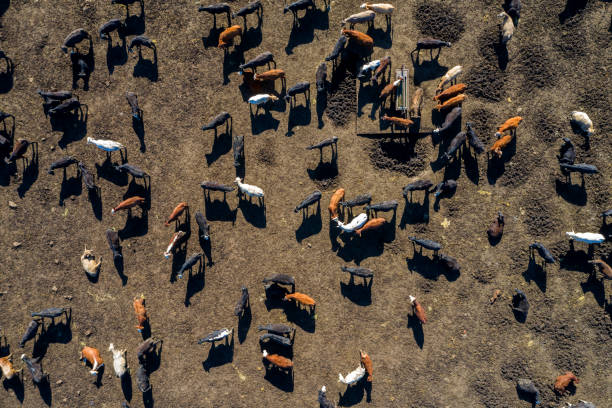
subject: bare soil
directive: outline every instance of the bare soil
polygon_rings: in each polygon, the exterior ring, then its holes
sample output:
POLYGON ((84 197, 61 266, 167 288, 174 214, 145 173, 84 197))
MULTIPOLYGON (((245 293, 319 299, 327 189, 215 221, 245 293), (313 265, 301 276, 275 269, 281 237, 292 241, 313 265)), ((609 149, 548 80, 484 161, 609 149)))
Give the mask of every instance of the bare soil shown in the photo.
MULTIPOLYGON (((317 389, 326 384, 329 398, 343 406, 398 407, 529 407, 515 392, 517 378, 531 378, 542 393, 543 408, 583 399, 602 407, 612 407, 610 281, 591 280, 588 259, 601 258, 612 264, 609 240, 589 253, 584 244, 569 245, 565 231, 612 232, 597 215, 611 207, 611 8, 598 1, 524 1, 521 19, 506 50, 497 44, 500 1, 397 1, 390 27, 380 15, 368 32, 376 41, 371 59, 392 56, 391 80, 402 63, 411 70, 411 88, 424 87, 425 98, 417 136, 404 139, 375 137, 391 130, 379 118, 390 108, 375 101, 381 87, 354 79, 359 58, 347 55, 334 71, 328 63, 328 93, 316 95, 315 70, 339 38, 340 20, 358 11, 361 0, 334 0, 327 7, 322 1, 293 27, 291 13, 282 14, 282 3, 265 0, 262 20, 252 14, 243 43, 226 54, 215 45, 227 18, 198 12, 196 2, 144 0, 144 15, 137 4, 131 5, 127 40, 142 33, 156 41, 157 52, 128 53, 114 32, 112 47, 97 37, 98 26, 112 18, 126 18, 124 7, 105 1, 0 0, 0 47, 14 63, 14 71, 0 76, 0 109, 16 116, 1 135, 38 142, 38 156, 0 167, 0 325, 3 356, 12 353, 17 368, 21 353, 40 355, 50 383, 37 390, 26 371, 22 383, 1 380, 0 407, 118 407, 126 398, 132 407, 316 407, 317 389), (431 139, 429 132, 443 121, 431 99, 440 77, 455 64, 464 66, 459 80, 468 83, 468 98, 463 105, 463 124, 470 120, 486 146, 493 144, 495 128, 513 115, 524 117, 515 141, 497 162, 465 150, 446 167, 437 159, 449 141, 431 139), (74 80, 69 57, 59 49, 67 33, 81 26, 95 37, 89 58, 95 63, 86 91, 81 80, 75 90, 87 116, 53 125, 45 115, 36 89, 71 89, 74 80), (251 117, 246 100, 251 94, 237 71, 239 63, 270 50, 287 76, 287 87, 304 80, 312 82, 310 104, 300 94, 294 107, 282 100, 251 117), (383 231, 359 238, 339 235, 325 208, 334 189, 345 187, 347 200, 368 191, 376 202, 395 199, 401 203, 383 231), (291 356, 295 366, 293 378, 265 372, 256 328, 268 322, 288 322, 298 328, 291 356), (150 368, 151 393, 141 394, 136 386, 136 349, 144 337, 136 331, 132 298, 145 295, 152 336, 163 340, 159 363, 150 368), (296 288, 317 300, 315 316, 266 300, 261 278, 277 272, 296 276, 296 288), (231 184, 237 174, 265 190, 265 208, 231 194, 213 193, 207 202, 198 184, 206 179, 231 184), (41 340, 17 346, 33 311, 56 306, 72 307, 71 320, 58 319, 41 340), (87 137, 117 140, 127 146, 128 162, 148 171, 150 188, 112 169, 121 159, 86 144, 87 137), (224 109, 233 115, 233 135, 245 135, 245 168, 234 169, 230 134, 200 131, 200 127, 224 109), (411 201, 402 200, 401 188, 415 178, 458 179, 457 193, 439 200, 416 192, 411 201), (179 201, 189 202, 191 221, 180 226, 191 232, 188 242, 168 261, 162 255, 175 228, 163 224, 179 201), (576 144, 577 162, 595 164, 600 173, 566 181, 555 158, 563 136, 576 144), (437 240, 462 266, 458 275, 439 268, 429 251, 414 252, 409 235, 437 240), (95 174, 100 196, 88 194, 74 166, 49 176, 48 165, 67 154, 79 159, 95 174), (359 366, 359 349, 367 350, 374 363, 373 385, 347 388, 336 379, 359 366), (453 43, 432 60, 426 51, 413 63, 410 53, 418 39, 429 35, 453 43), (107 365, 97 380, 77 359, 83 344, 98 348, 107 365), (587 111, 596 126, 589 144, 569 126, 570 111, 587 111), (126 349, 131 376, 123 382, 114 377, 108 343, 126 349), (86 278, 79 259, 85 245, 102 258, 101 274, 95 283, 86 278), (375 272, 371 288, 350 284, 340 265, 361 265, 375 272), (530 259, 528 245, 536 240, 547 246, 559 261, 544 269, 530 259), (236 330, 229 347, 196 344, 199 338, 223 326, 236 330), (531 306, 525 323, 516 320, 508 304, 516 287, 526 293, 531 306), (569 396, 557 396, 551 388, 556 377, 571 369, 581 380, 569 396), (323 192, 322 206, 304 218, 291 209, 316 188, 323 192), (250 289, 251 315, 239 324, 232 312, 243 285, 250 289), (146 211, 109 213, 124 198, 139 194, 147 197, 146 211), (115 266, 104 235, 108 228, 119 230, 124 260, 115 266), (507 219, 503 239, 493 247, 485 232, 499 210, 507 219), (175 274, 186 258, 198 252, 206 254, 203 265, 179 280, 175 274), (132 121, 124 92, 136 92, 144 115, 143 127, 132 121), (425 307, 429 320, 422 328, 412 317, 407 295, 415 295, 425 307), (304 148, 332 136, 339 137, 337 157, 324 148, 322 156, 304 148), (198 239, 195 211, 204 213, 212 226, 210 243, 198 239), (502 289, 502 298, 489 305, 494 289, 502 289)), ((229 3, 234 11, 247 3, 242 0, 229 3)), ((284 95, 278 80, 274 93, 284 95)))

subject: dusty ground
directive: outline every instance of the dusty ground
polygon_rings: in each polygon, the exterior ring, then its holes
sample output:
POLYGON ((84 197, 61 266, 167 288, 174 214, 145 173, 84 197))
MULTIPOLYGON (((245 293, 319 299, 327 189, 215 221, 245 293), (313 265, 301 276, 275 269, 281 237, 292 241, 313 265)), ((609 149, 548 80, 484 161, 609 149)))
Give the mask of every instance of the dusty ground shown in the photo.
MULTIPOLYGON (((327 108, 314 89, 315 69, 337 40, 341 19, 357 11, 360 0, 333 1, 328 12, 321 0, 300 29, 291 29, 291 14, 282 15, 282 4, 266 0, 260 28, 254 15, 248 18, 249 39, 226 57, 214 46, 219 30, 212 30, 212 16, 198 13, 194 1, 145 1, 144 19, 133 5, 129 25, 132 35, 143 33, 157 41, 157 65, 150 50, 143 50, 143 61, 116 44, 107 57, 107 43, 94 38, 95 67, 86 90, 74 90, 88 107, 86 119, 52 129, 35 89, 71 89, 72 77, 69 59, 58 49, 67 33, 80 26, 95 34, 103 21, 125 17, 125 10, 106 1, 1 0, 0 48, 14 61, 14 73, 2 77, 0 109, 16 115, 14 136, 39 142, 38 156, 23 173, 21 162, 0 171, 0 292, 0 326, 16 365, 20 367, 18 343, 32 311, 53 306, 72 306, 70 327, 59 325, 35 346, 51 382, 39 392, 25 373, 23 387, 4 381, 0 406, 117 407, 127 397, 131 406, 192 407, 316 406, 317 389, 326 384, 332 399, 345 405, 380 407, 530 407, 516 396, 515 379, 530 377, 540 389, 545 408, 585 399, 601 407, 612 406, 612 325, 606 307, 611 283, 589 280, 586 248, 579 244, 571 251, 564 231, 600 231, 602 211, 611 207, 610 124, 611 10, 595 0, 573 9, 557 1, 524 2, 522 18, 505 55, 495 44, 500 1, 397 1, 391 29, 377 16, 373 57, 393 56, 393 71, 404 63, 426 95, 419 136, 408 143, 382 141, 355 135, 380 132, 379 107, 373 105, 374 88, 357 84, 344 64, 330 80, 327 108), (432 129, 431 98, 440 76, 454 65, 462 65, 469 90, 462 121, 472 121, 485 144, 491 145, 495 126, 516 113, 524 117, 515 144, 496 165, 464 152, 461 161, 444 168, 435 159, 443 148, 426 133, 432 129), (303 79, 314 83, 310 107, 300 97, 293 111, 283 102, 250 119, 236 65, 264 51, 273 51, 278 66, 286 71, 288 87, 303 79), (392 228, 360 240, 338 237, 324 210, 332 192, 341 185, 349 198, 369 191, 376 201, 401 200, 392 228), (159 367, 151 374, 152 392, 143 399, 135 384, 122 388, 110 365, 109 342, 128 350, 128 364, 136 373, 135 349, 142 339, 136 330, 131 300, 145 294, 153 336, 164 340, 159 367), (235 176, 229 136, 202 132, 199 127, 223 109, 234 115, 233 133, 246 135, 246 180, 266 191, 265 211, 229 193, 226 203, 218 193, 206 206, 199 184, 203 179, 231 183, 235 176), (161 255, 173 232, 162 223, 179 201, 188 201, 192 214, 204 210, 213 227, 203 272, 178 281, 172 276, 186 257, 201 250, 194 221, 187 247, 167 261, 161 255), (293 382, 265 376, 256 326, 291 319, 298 328, 293 355, 295 370, 293 382), (278 271, 296 276, 297 289, 318 300, 314 321, 291 309, 267 309, 261 279, 278 271), (86 136, 114 139, 126 145, 130 161, 151 175, 151 192, 112 172, 104 153, 85 143, 86 136), (417 193, 412 204, 402 201, 401 188, 414 177, 458 178, 457 194, 438 203, 417 193), (577 145, 577 161, 595 164, 601 172, 566 185, 555 158, 564 135, 577 145), (461 275, 451 276, 432 264, 429 253, 415 254, 408 238, 412 234, 441 241, 445 253, 460 259, 461 275), (89 197, 73 167, 50 176, 46 171, 51 162, 70 153, 98 175, 101 198, 89 197), (360 347, 372 356, 375 373, 371 391, 359 385, 347 392, 336 377, 357 368, 360 347), (428 34, 454 43, 432 62, 426 52, 413 67, 409 54, 418 38, 428 34), (99 348, 108 364, 97 385, 77 358, 83 344, 99 348), (146 194, 151 206, 145 216, 110 215, 110 208, 135 193, 146 194), (597 128, 589 146, 571 128, 567 117, 572 109, 588 111, 597 128), (376 271, 371 290, 351 287, 339 266, 355 263, 376 271), (223 326, 237 329, 232 350, 196 345, 197 338, 223 326), (317 187, 323 191, 322 211, 304 223, 292 207, 317 187), (104 260, 98 282, 88 281, 78 260, 85 244, 104 260), (529 261, 528 244, 541 240, 561 261, 543 270, 529 261), (523 289, 532 305, 526 323, 517 322, 507 305, 514 288, 523 289), (556 397, 551 388, 555 377, 569 369, 582 379, 573 396, 556 397), (108 228, 120 230, 124 257, 122 277, 116 270, 103 232, 108 228), (339 136, 337 162, 329 163, 329 150, 324 151, 324 162, 303 147, 332 136, 339 136), (252 319, 239 327, 232 310, 244 284, 251 293, 252 319), (490 246, 485 233, 489 223, 500 209, 506 215, 506 231, 499 245, 490 246), (144 129, 134 129, 124 95, 128 89, 137 93, 144 113, 144 129), (421 332, 409 316, 408 294, 418 296, 430 319, 421 332), (493 305, 487 303, 495 288, 504 296, 493 305)), ((594 256, 611 261, 609 242, 596 248, 594 256)), ((218 17, 217 26, 227 25, 225 17, 218 17)), ((247 2, 231 2, 233 10, 247 2)))

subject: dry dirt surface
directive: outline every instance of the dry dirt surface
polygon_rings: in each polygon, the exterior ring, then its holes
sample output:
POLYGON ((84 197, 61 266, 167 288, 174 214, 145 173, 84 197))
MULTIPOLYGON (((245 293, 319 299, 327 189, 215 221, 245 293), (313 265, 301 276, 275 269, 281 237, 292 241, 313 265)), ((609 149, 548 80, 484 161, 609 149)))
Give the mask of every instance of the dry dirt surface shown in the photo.
MULTIPOLYGON (((327 94, 316 93, 315 70, 337 41, 343 18, 359 11, 360 0, 316 1, 316 7, 294 25, 280 2, 264 0, 262 17, 249 16, 243 43, 224 52, 215 46, 228 18, 197 12, 198 2, 144 0, 144 9, 133 3, 127 19, 127 41, 142 33, 155 41, 156 49, 130 53, 113 32, 111 46, 97 36, 99 26, 112 18, 126 19, 126 9, 107 0, 0 0, 0 47, 13 62, 0 78, 0 109, 13 115, 1 134, 11 142, 21 137, 38 143, 38 155, 0 168, 0 357, 12 353, 15 367, 22 367, 21 354, 40 356, 49 383, 37 388, 25 369, 22 382, 1 380, 0 407, 118 407, 126 399, 132 407, 317 407, 317 389, 326 384, 329 398, 341 406, 380 407, 529 407, 532 403, 520 399, 515 388, 517 378, 531 378, 540 390, 543 408, 586 399, 601 407, 612 407, 610 282, 591 278, 590 257, 612 261, 610 241, 588 250, 586 244, 569 245, 565 231, 612 233, 598 214, 612 207, 610 122, 612 50, 611 6, 603 1, 524 1, 521 18, 507 49, 497 44, 501 1, 397 0, 390 27, 380 15, 368 32, 376 41, 371 59, 392 56, 391 78, 403 63, 410 71, 410 88, 423 87, 425 95, 420 127, 406 140, 376 137, 391 130, 379 118, 388 110, 375 101, 379 87, 355 79, 357 56, 348 52, 335 70, 328 62, 327 94), (468 83, 468 97, 463 106, 463 123, 470 121, 486 146, 493 144, 495 128, 511 116, 523 116, 516 139, 497 162, 466 149, 446 167, 437 159, 449 142, 432 139, 430 133, 442 120, 431 100, 440 77, 455 64, 464 66, 459 80, 468 83), (286 72, 287 88, 304 79, 312 82, 309 105, 301 94, 293 107, 285 101, 279 80, 274 91, 282 100, 251 115, 246 100, 250 95, 237 66, 264 51, 273 52, 277 66, 286 72), (71 59, 59 49, 66 35, 80 26, 93 35, 93 48, 85 42, 80 48, 93 68, 86 87, 80 79, 74 92, 84 106, 82 114, 51 124, 36 89, 72 89, 71 59), (397 213, 380 213, 389 221, 382 231, 358 237, 340 234, 326 209, 332 192, 345 187, 347 199, 368 192, 375 202, 398 199, 397 213), (287 321, 297 329, 292 353, 270 347, 294 359, 293 377, 265 369, 257 325, 287 321), (158 359, 148 366, 152 391, 142 394, 136 386, 136 347, 148 333, 138 334, 131 300, 145 295, 151 335, 163 341, 158 359), (266 300, 262 279, 274 272, 295 275, 297 289, 318 301, 313 316, 290 305, 266 300), (265 190, 265 207, 232 194, 213 193, 206 201, 199 183, 207 179, 232 185, 237 174, 265 190), (128 161, 149 173, 151 184, 117 173, 111 164, 122 161, 117 151, 110 156, 86 143, 86 137, 117 140, 127 147, 128 161), (402 199, 402 187, 416 178, 457 179, 457 193, 439 200, 416 192, 410 202, 402 199), (18 344, 34 310, 70 306, 71 318, 58 317, 45 334, 19 348, 18 344), (245 163, 240 169, 233 166, 231 134, 220 128, 217 136, 199 128, 224 109, 233 115, 232 134, 245 136, 245 163), (575 143, 577 161, 596 165, 600 173, 566 180, 556 158, 563 136, 575 143), (180 228, 190 231, 189 239, 168 261, 162 255, 175 229, 163 223, 181 200, 190 204, 189 221, 182 215, 180 228), (450 274, 433 261, 431 251, 415 252, 408 236, 432 238, 461 263, 460 274, 450 274), (47 175, 48 165, 67 154, 76 157, 93 173, 101 193, 89 195, 74 166, 47 175), (337 379, 359 366, 359 349, 367 350, 373 361, 373 382, 348 388, 337 379), (453 42, 432 60, 426 51, 413 63, 410 53, 418 39, 426 35, 453 42), (77 358, 84 344, 99 349, 106 364, 104 372, 94 378, 77 358), (570 111, 587 111, 596 129, 589 143, 569 125, 570 111), (98 280, 88 280, 79 259, 85 245, 103 260, 98 280), (359 265, 375 271, 371 287, 351 284, 341 265, 359 265), (517 321, 509 306, 515 287, 525 292, 531 306, 525 322, 517 321), (126 348, 131 377, 115 378, 109 347, 126 348), (581 379, 570 395, 555 395, 552 386, 556 377, 569 369, 581 379), (558 261, 542 269, 539 257, 530 262, 528 245, 537 239, 550 249, 558 261), (231 344, 197 345, 197 339, 222 327, 235 329, 231 344), (112 215, 110 209, 127 197, 139 194, 148 199, 144 209, 112 215), (292 209, 315 188, 322 191, 321 206, 304 217, 292 209), (499 210, 507 220, 502 241, 491 246, 485 231, 499 210), (104 233, 109 227, 118 230, 124 260, 115 264, 104 233), (250 291, 251 311, 239 323, 233 312, 243 285, 250 291), (204 252, 204 262, 179 280, 175 274, 186 258, 204 252), (421 327, 412 316, 408 295, 415 295, 425 309, 429 321, 421 327), (125 92, 136 92, 143 112, 143 124, 132 120, 125 92), (211 228, 211 241, 199 240, 195 212, 205 213, 211 228), (333 136, 339 137, 336 157, 328 149, 308 151, 305 147, 333 136), (503 293, 493 305, 488 302, 496 288, 503 293)), ((247 3, 242 0, 230 2, 233 12, 247 3)))

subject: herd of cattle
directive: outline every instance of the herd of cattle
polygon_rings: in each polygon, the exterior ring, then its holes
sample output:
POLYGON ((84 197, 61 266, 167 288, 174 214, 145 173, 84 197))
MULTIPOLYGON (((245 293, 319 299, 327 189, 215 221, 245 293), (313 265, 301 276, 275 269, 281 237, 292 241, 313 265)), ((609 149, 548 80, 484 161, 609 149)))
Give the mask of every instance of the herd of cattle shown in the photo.
MULTIPOLYGON (((495 130, 496 141, 488 150, 477 135, 471 122, 467 121, 465 133, 449 134, 460 122, 468 84, 456 82, 462 72, 462 66, 454 66, 442 77, 433 99, 444 120, 431 134, 448 140, 448 147, 441 158, 446 163, 453 161, 461 147, 470 148, 477 154, 487 151, 493 155, 488 160, 498 160, 512 143, 523 118, 511 117, 495 130)), ((318 93, 327 92, 327 62, 335 62, 347 52, 358 52, 362 64, 356 68, 356 80, 385 81, 385 71, 391 67, 391 57, 368 61, 375 42, 369 35, 354 29, 357 24, 373 24, 376 15, 383 15, 389 25, 394 11, 393 5, 364 3, 361 8, 365 10, 343 19, 341 34, 332 51, 316 69, 316 88, 318 93)), ((363 237, 373 236, 389 222, 377 213, 397 210, 398 200, 373 203, 371 194, 360 195, 345 201, 345 189, 339 188, 332 194, 328 208, 330 219, 342 233, 363 237), (365 206, 365 212, 351 218, 352 208, 365 206)), ((285 82, 285 71, 276 68, 273 53, 264 52, 240 66, 240 73, 252 94, 247 103, 260 107, 279 100, 276 95, 258 92, 277 79, 285 82), (257 74, 257 68, 274 63, 274 68, 257 74)), ((293 361, 281 353, 270 353, 265 345, 292 348, 295 328, 284 324, 272 323, 259 326, 263 348, 262 356, 267 367, 292 376, 293 361)), ((229 4, 223 3, 199 7, 198 11, 212 14, 216 27, 216 16, 226 14, 229 27, 220 33, 218 47, 228 50, 244 32, 241 26, 231 24, 233 18, 242 17, 246 28, 247 15, 263 12, 262 0, 257 0, 233 13, 229 4)), ((316 301, 305 293, 295 292, 295 277, 283 274, 274 274, 263 279, 267 296, 308 308, 308 313, 313 319, 316 301)), ((39 91, 45 112, 53 121, 81 111, 82 102, 69 91, 39 91)), ((70 57, 78 76, 85 77, 90 71, 86 57, 77 48, 86 39, 92 45, 92 36, 81 27, 68 34, 61 48, 66 54, 70 48, 70 57)), ((148 373, 160 341, 148 336, 136 350, 139 363, 136 379, 139 390, 145 394, 151 390, 148 373)), ((408 201, 416 191, 450 197, 459 186, 456 180, 448 179, 436 185, 428 179, 418 179, 403 187, 403 198, 408 201)), ((257 199, 265 207, 264 190, 235 178, 236 187, 213 181, 205 181, 200 184, 206 194, 216 191, 225 194, 237 190, 239 195, 257 199)), ((20 348, 45 330, 45 318, 53 320, 64 314, 69 322, 70 309, 53 307, 32 314, 33 320, 29 323, 19 344, 20 348)), ((181 228, 180 217, 190 217, 188 203, 180 202, 165 221, 165 226, 176 226, 164 256, 169 259, 189 235, 181 228)), ((599 172, 595 165, 575 163, 576 155, 572 141, 564 137, 558 159, 561 170, 568 178, 573 171, 585 175, 599 172)), ((381 120, 391 122, 392 128, 410 132, 414 119, 420 117, 424 91, 417 87, 413 92, 408 118, 392 110, 396 116, 382 115, 381 120)), ((0 146, 5 164, 27 160, 28 149, 36 149, 36 143, 24 139, 12 140, 0 135, 0 146)), ((511 38, 520 18, 521 0, 507 0, 501 13, 500 44, 506 44, 511 38)), ((440 252, 442 244, 423 237, 410 236, 413 245, 433 251, 433 260, 449 271, 460 272, 459 260, 440 252)), ((373 380, 373 364, 367 353, 360 349, 359 366, 344 376, 339 373, 339 381, 349 386, 373 380)), ((83 162, 68 155, 52 163, 47 173, 76 165, 88 190, 98 192, 94 177, 83 162)), ((97 376, 105 361, 97 348, 84 346, 79 357, 91 367, 90 373, 97 376)), ((35 385, 48 380, 39 358, 30 358, 23 353, 21 357, 35 385)), ((572 125, 587 138, 594 134, 593 123, 586 113, 574 111, 569 116, 572 125)), ((101 263, 92 250, 85 247, 81 260, 84 271, 93 280, 99 275, 101 263)), ((126 350, 118 349, 111 343, 109 347, 116 376, 121 378, 127 373, 126 350)), ((517 391, 525 397, 540 405, 539 391, 530 379, 517 378, 517 391)), ((598 233, 567 231, 570 240, 593 245, 602 244, 607 238, 598 233)), ((451 43, 436 38, 422 38, 417 41, 415 51, 428 50, 433 59, 433 50, 451 47, 451 43)), ((110 154, 117 151, 123 155, 125 148, 120 142, 88 137, 86 142, 110 154)), ((112 208, 110 214, 131 210, 136 207, 144 208, 149 204, 143 196, 131 196, 112 208)), ((143 332, 149 323, 143 296, 133 299, 138 332, 143 332)), ((530 308, 525 294, 517 289, 511 307, 518 319, 525 319, 530 308)), ((122 33, 125 23, 119 19, 111 19, 99 28, 99 39, 111 41, 112 32, 122 33)), ((500 211, 486 231, 491 242, 500 242, 504 232, 504 216, 500 211)), ((293 14, 295 24, 299 24, 298 11, 316 8, 314 0, 299 0, 284 7, 283 12, 293 14)), ((287 102, 293 102, 300 93, 310 100, 310 82, 302 81, 289 88, 284 95, 287 102)), ((232 114, 222 111, 200 129, 217 131, 220 126, 232 126, 232 114)), ((234 329, 223 328, 212 332, 199 340, 198 344, 226 341, 233 336, 234 329)), ((20 381, 10 355, 0 358, 0 369, 8 381, 20 381)), ((572 372, 567 372, 555 378, 554 389, 562 395, 568 386, 580 381, 572 372)), ((147 183, 149 176, 144 170, 126 162, 113 167, 147 183)), ((114 259, 122 258, 120 238, 115 230, 108 229, 106 237, 114 259)), ((250 307, 249 290, 243 286, 234 313, 240 320, 250 307)), ((244 160, 244 136, 233 136, 234 165, 239 168, 244 160)), ((305 198, 294 208, 294 212, 305 211, 322 200, 323 194, 317 190, 305 198)), ((529 246, 531 257, 536 251, 546 264, 557 260, 541 242, 534 242, 529 246)), ((366 268, 342 266, 341 270, 365 281, 373 278, 374 272, 366 268)), ((195 216, 201 239, 210 240, 210 226, 205 215, 198 211, 195 216)), ((420 324, 427 324, 425 309, 415 296, 409 295, 413 313, 420 324)), ((136 93, 126 92, 126 98, 135 121, 143 121, 136 93)), ((402 78, 383 86, 379 98, 383 104, 402 85, 402 78)), ((202 261, 203 253, 197 253, 187 258, 177 273, 178 278, 202 261)), ((155 50, 155 42, 142 35, 131 38, 129 49, 146 47, 155 50)), ((612 268, 601 259, 592 259, 593 273, 598 269, 603 277, 612 279, 612 268)), ((310 150, 336 147, 339 137, 333 137, 305 148, 310 150)), ((336 407, 329 399, 324 385, 317 397, 322 408, 336 407)), ((122 4, 127 8, 138 0, 112 0, 112 4, 122 4)), ((582 401, 572 407, 593 408, 594 404, 582 401)), ((0 111, 0 120, 5 125, 11 114, 0 111)), ((492 304, 501 295, 498 289, 490 300, 492 304)), ((604 225, 612 209, 602 213, 604 225)))

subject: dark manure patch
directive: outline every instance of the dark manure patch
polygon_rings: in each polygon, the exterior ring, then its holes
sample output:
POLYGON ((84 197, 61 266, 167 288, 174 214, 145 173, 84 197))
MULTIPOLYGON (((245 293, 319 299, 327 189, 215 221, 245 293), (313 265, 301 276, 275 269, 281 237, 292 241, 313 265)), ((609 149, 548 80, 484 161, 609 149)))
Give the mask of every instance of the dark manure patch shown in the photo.
POLYGON ((525 44, 520 50, 515 60, 516 62, 515 67, 523 77, 522 87, 523 91, 529 93, 538 88, 553 87, 556 82, 557 75, 555 75, 551 60, 541 44, 525 44))
POLYGON ((331 88, 328 98, 326 111, 329 118, 335 126, 345 126, 356 112, 356 88, 355 79, 352 75, 348 74, 332 89, 331 88))
POLYGON ((471 122, 474 130, 482 142, 487 146, 493 143, 495 130, 496 129, 495 116, 489 109, 482 107, 478 107, 464 114, 463 122, 471 122))
MULTIPOLYGON (((516 187, 522 185, 528 180, 530 176, 538 173, 536 170, 541 160, 541 156, 530 149, 522 149, 518 148, 516 153, 509 162, 506 163, 503 174, 499 178, 499 182, 501 186, 516 187)), ((540 177, 539 174, 535 177, 540 177)))
POLYGON ((564 57, 573 61, 577 57, 586 55, 587 47, 587 33, 586 26, 581 15, 577 15, 567 20, 566 20, 564 24, 559 25, 559 34, 552 36, 554 45, 564 57))
POLYGON ((565 130, 568 126, 562 126, 568 122, 568 118, 563 118, 559 115, 555 115, 555 112, 551 111, 551 109, 543 107, 536 108, 532 117, 534 127, 536 132, 535 136, 537 140, 541 140, 558 148, 561 144, 561 138, 564 137, 565 130))
POLYGON ((577 339, 581 337, 577 332, 568 325, 563 323, 555 322, 548 335, 551 342, 550 346, 552 362, 560 372, 571 371, 579 377, 584 373, 584 370, 587 365, 587 358, 585 354, 582 350, 583 346, 577 339))
POLYGON ((494 63, 490 63, 483 59, 477 63, 470 69, 466 72, 465 81, 468 85, 467 94, 489 101, 497 102, 502 101, 505 84, 505 75, 494 63))
MULTIPOLYGON (((609 92, 609 88, 598 83, 590 83, 587 81, 584 86, 577 88, 578 100, 577 110, 586 112, 594 123, 595 133, 592 138, 592 148, 597 148, 596 143, 599 143, 596 136, 607 134, 612 132, 612 121, 609 120, 610 108, 612 104, 612 93, 609 92)), ((602 69, 597 72, 592 74, 596 77, 604 78, 608 75, 602 69)), ((599 138, 603 141, 606 139, 599 138)))
POLYGON ((555 230, 559 228, 559 218, 557 213, 548 205, 542 202, 542 197, 534 197, 530 194, 530 201, 525 206, 525 218, 524 222, 528 231, 529 235, 539 237, 545 237, 555 230))
POLYGON ((415 176, 424 170, 427 165, 426 157, 428 157, 424 143, 413 142, 411 138, 408 143, 393 141, 377 141, 373 142, 369 154, 372 164, 379 169, 390 170, 402 173, 408 176, 415 176))
POLYGON ((421 33, 425 36, 434 38, 453 43, 460 39, 465 29, 465 17, 453 7, 439 1, 421 1, 417 7, 414 14, 415 21, 421 33))
POLYGON ((502 407, 506 406, 506 399, 501 394, 497 387, 492 384, 491 377, 485 373, 482 375, 477 375, 470 385, 470 387, 477 396, 477 397, 483 405, 488 408, 498 407, 502 407))
POLYGON ((255 156, 257 161, 265 165, 272 166, 276 164, 276 154, 274 148, 267 141, 265 145, 257 152, 255 156))

